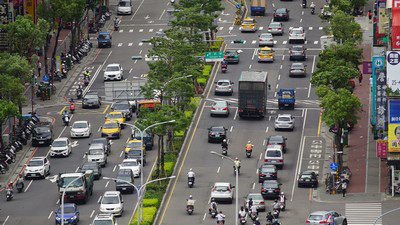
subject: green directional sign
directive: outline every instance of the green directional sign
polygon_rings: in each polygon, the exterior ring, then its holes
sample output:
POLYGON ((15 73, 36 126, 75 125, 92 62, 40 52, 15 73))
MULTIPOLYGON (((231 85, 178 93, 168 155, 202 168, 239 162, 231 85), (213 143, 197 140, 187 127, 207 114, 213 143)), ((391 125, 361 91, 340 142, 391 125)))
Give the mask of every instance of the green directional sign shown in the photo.
POLYGON ((206 52, 205 55, 205 61, 208 62, 216 62, 223 61, 224 56, 224 52, 206 52))

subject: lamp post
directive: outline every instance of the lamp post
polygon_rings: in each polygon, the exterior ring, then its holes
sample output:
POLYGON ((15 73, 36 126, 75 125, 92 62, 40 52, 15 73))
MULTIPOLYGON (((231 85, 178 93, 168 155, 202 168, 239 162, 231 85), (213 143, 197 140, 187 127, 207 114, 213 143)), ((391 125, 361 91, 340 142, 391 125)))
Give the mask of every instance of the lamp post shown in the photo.
POLYGON ((135 188, 137 194, 138 204, 138 225, 140 225, 140 220, 139 216, 140 208, 140 202, 142 197, 141 194, 142 189, 148 184, 151 183, 158 181, 169 179, 172 179, 176 177, 177 176, 169 176, 171 177, 167 177, 151 180, 143 184, 143 182, 139 188, 137 188, 137 186, 127 181, 120 179, 113 178, 107 177, 103 177, 103 179, 108 180, 112 180, 116 181, 123 182, 130 185, 135 188))
MULTIPOLYGON (((210 151, 210 153, 221 157, 230 160, 233 164, 236 170, 235 176, 236 178, 236 184, 235 204, 235 214, 234 215, 238 215, 236 213, 238 213, 239 212, 238 207, 239 203, 238 202, 239 184, 238 180, 239 172, 238 167, 236 165, 235 161, 231 158, 227 156, 225 156, 214 151, 210 151)), ((238 225, 238 216, 235 216, 235 225, 238 225)))
POLYGON ((393 212, 400 210, 400 208, 397 208, 390 210, 382 214, 378 217, 376 218, 373 225, 376 225, 377 221, 384 216, 393 212))
POLYGON ((80 179, 85 175, 83 173, 82 175, 74 179, 70 182, 64 187, 64 190, 61 197, 61 216, 60 220, 61 220, 60 224, 63 225, 64 225, 64 201, 65 193, 68 187, 70 186, 76 181, 80 179))

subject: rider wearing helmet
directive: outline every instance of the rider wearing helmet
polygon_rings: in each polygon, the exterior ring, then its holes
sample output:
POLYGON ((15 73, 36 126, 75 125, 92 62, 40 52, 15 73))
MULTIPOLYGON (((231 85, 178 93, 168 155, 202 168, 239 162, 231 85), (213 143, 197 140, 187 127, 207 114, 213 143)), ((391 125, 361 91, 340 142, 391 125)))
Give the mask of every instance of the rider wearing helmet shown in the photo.
POLYGON ((246 151, 252 151, 254 146, 251 144, 251 141, 247 141, 249 142, 246 144, 246 151))
POLYGON ((228 149, 228 144, 226 139, 223 139, 222 143, 221 144, 222 148, 224 148, 228 149))
POLYGON ((239 175, 240 173, 240 161, 238 157, 236 157, 234 161, 234 165, 235 163, 234 168, 235 170, 235 166, 237 168, 239 175))
POLYGON ((195 178, 195 173, 191 167, 190 169, 187 175, 188 175, 188 179, 192 179, 194 184, 195 178))
POLYGON ((267 222, 272 223, 273 219, 274 219, 274 217, 271 212, 268 212, 267 217, 266 215, 267 222))
POLYGON ((195 200, 194 201, 192 196, 191 194, 187 200, 187 209, 189 207, 193 207, 194 210, 194 206, 195 200))
POLYGON ((217 217, 217 222, 218 224, 221 220, 224 225, 225 221, 225 215, 221 213, 223 212, 221 210, 218 215, 217 213, 216 219, 217 217))
POLYGON ((279 204, 278 199, 275 199, 273 204, 272 205, 273 210, 277 210, 280 211, 280 202, 279 204))
POLYGON ((214 198, 211 198, 210 206, 209 211, 210 215, 212 211, 213 210, 218 211, 217 208, 217 204, 214 198))

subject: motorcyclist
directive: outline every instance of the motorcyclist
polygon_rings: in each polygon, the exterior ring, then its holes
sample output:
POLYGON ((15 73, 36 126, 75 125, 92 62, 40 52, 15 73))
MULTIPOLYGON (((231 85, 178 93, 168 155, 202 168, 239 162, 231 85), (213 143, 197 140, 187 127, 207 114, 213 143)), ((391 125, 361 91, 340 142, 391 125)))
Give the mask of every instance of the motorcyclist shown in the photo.
POLYGON ((217 208, 217 204, 214 198, 212 198, 210 204, 209 213, 213 212, 211 211, 213 210, 218 211, 217 208))
POLYGON ((245 210, 243 206, 241 206, 241 208, 238 213, 238 216, 239 218, 247 216, 246 215, 246 214, 245 210))
POLYGON ((307 0, 302 0, 303 8, 306 8, 307 4, 307 0))
POLYGON ((188 180, 192 179, 193 183, 195 182, 195 173, 191 167, 190 169, 187 175, 188 175, 188 180))
POLYGON ((249 140, 245 147, 246 151, 252 151, 254 146, 254 145, 251 144, 251 140, 250 142, 249 140))
POLYGON ((21 174, 18 176, 18 178, 16 184, 16 186, 19 191, 24 189, 24 184, 23 180, 24 181, 21 174))
POLYGON ((228 144, 226 139, 223 139, 222 143, 221 144, 222 148, 224 148, 228 149, 228 144))
POLYGON ((235 163, 234 168, 234 169, 237 168, 239 175, 240 173, 240 163, 241 163, 238 157, 236 157, 234 161, 234 165, 235 163))
POLYGON ((14 192, 13 189, 13 182, 10 182, 7 187, 6 190, 6 194, 9 190, 12 196, 14 192))
POLYGON ((114 20, 114 26, 117 27, 118 27, 119 23, 120 22, 118 17, 115 17, 114 20))
POLYGON ((267 217, 266 215, 267 222, 272 223, 273 219, 274 219, 274 217, 271 212, 268 212, 267 217))
POLYGON ((67 110, 64 110, 63 115, 62 113, 63 119, 65 116, 69 116, 69 114, 67 110))
POLYGON ((84 79, 88 78, 89 80, 91 75, 89 71, 90 70, 87 70, 82 74, 84 75, 84 79))
POLYGON ((256 213, 254 214, 258 215, 258 206, 254 205, 252 205, 249 210, 250 210, 250 211, 251 214, 256 213))
POLYGON ((75 99, 71 98, 69 104, 70 102, 70 111, 74 111, 75 109, 74 100, 75 99))
POLYGON ((248 210, 250 210, 250 209, 253 205, 253 200, 251 197, 248 202, 248 210))
POLYGON ((313 11, 313 8, 315 11, 315 7, 316 7, 314 3, 312 2, 311 1, 310 7, 313 11))
POLYGON ((187 200, 187 208, 192 207, 194 210, 194 206, 195 200, 194 201, 192 196, 191 194, 187 200))
POLYGON ((284 192, 281 192, 279 196, 279 201, 281 204, 285 204, 286 202, 286 198, 284 194, 284 192))
POLYGON ((273 204, 272 205, 273 210, 278 210, 280 213, 280 202, 279 204, 278 199, 275 199, 273 204))
POLYGON ((253 225, 261 225, 261 224, 258 217, 257 217, 254 222, 253 225))
POLYGON ((227 69, 228 63, 224 58, 223 61, 221 63, 221 67, 227 69))
POLYGON ((218 213, 216 217, 217 218, 217 222, 218 224, 221 220, 224 225, 225 221, 225 215, 221 212, 223 211, 219 211, 219 215, 218 213))

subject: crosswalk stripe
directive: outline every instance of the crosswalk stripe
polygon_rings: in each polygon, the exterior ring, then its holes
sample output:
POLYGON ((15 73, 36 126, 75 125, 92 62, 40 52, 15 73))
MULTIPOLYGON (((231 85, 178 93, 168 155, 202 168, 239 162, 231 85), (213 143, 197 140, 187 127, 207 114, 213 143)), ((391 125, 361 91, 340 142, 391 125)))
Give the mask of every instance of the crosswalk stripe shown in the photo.
POLYGON ((305 41, 304 44, 307 44, 308 42, 309 41, 305 41))
POLYGON ((228 30, 233 30, 235 28, 232 26, 228 28, 230 29, 228 30))
POLYGON ((255 44, 256 42, 256 40, 254 40, 253 39, 252 44, 255 44))
POLYGON ((119 30, 119 33, 122 33, 123 31, 124 30, 119 30))
POLYGON ((118 43, 118 47, 121 47, 123 44, 124 43, 118 43))
MULTIPOLYGON (((348 222, 349 225, 364 224, 374 224, 375 220, 382 214, 382 204, 380 203, 346 203, 345 206, 345 214, 347 218, 348 222)), ((376 224, 382 224, 382 222, 381 217, 377 222, 376 224)))
POLYGON ((224 27, 219 27, 219 30, 223 30, 224 27))
POLYGON ((139 32, 143 32, 143 29, 140 29, 139 32))
POLYGON ((133 29, 130 29, 129 32, 133 32, 133 29))
POLYGON ((149 29, 149 32, 153 32, 153 29, 149 29))
POLYGON ((132 46, 133 44, 134 43, 129 43, 128 46, 132 46))
POLYGON ((287 41, 283 41, 283 45, 287 44, 287 41))
POLYGON ((142 46, 143 44, 143 42, 141 42, 137 45, 142 46))
POLYGON ((309 27, 309 30, 313 30, 313 27, 309 27))
POLYGON ((277 44, 277 41, 275 39, 274 44, 277 44))
POLYGON ((314 44, 318 44, 318 41, 314 41, 314 44))
POLYGON ((160 27, 159 32, 162 32, 164 30, 161 28, 160 27))
POLYGON ((323 27, 319 27, 319 30, 323 30, 323 27))
POLYGON ((259 30, 263 30, 263 29, 262 25, 259 29, 259 30))

